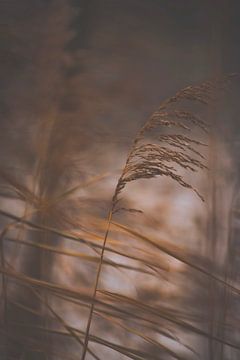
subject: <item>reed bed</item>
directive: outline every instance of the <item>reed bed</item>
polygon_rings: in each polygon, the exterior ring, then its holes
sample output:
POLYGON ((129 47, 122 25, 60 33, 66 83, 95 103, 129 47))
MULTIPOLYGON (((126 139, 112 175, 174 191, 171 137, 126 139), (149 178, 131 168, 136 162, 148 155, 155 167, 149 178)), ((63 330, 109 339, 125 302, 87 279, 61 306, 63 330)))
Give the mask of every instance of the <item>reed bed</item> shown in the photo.
MULTIPOLYGON (((117 177, 113 170, 92 176, 73 170, 70 180, 66 180, 65 174, 75 167, 76 154, 71 151, 63 157, 54 150, 64 137, 62 123, 57 117, 40 124, 42 131, 33 173, 25 177, 8 168, 2 168, 0 172, 1 218, 1 328, 1 353, 3 359, 139 359, 217 359, 238 358, 240 347, 238 340, 237 315, 232 314, 240 293, 237 272, 237 256, 234 252, 237 232, 233 225, 233 219, 237 213, 237 203, 232 202, 229 230, 231 236, 221 262, 201 252, 199 245, 189 246, 186 237, 190 236, 188 227, 181 233, 177 224, 167 229, 166 222, 171 220, 171 195, 164 195, 167 187, 175 194, 189 196, 200 212, 202 218, 209 200, 203 186, 197 187, 209 173, 208 144, 213 133, 207 114, 209 108, 230 85, 237 75, 233 74, 196 85, 188 86, 163 102, 140 129, 132 143, 123 169, 117 177), (153 184, 153 195, 162 187, 162 195, 156 199, 156 209, 150 214, 136 206, 133 188, 138 185, 141 192, 153 184), (222 296, 221 301, 209 299, 209 285, 216 291, 215 296, 222 296), (115 185, 111 201, 103 196, 110 196, 109 185, 110 179, 115 185), (214 304, 215 313, 210 322, 209 315, 214 304)), ((205 246, 208 240, 203 226, 198 223, 193 227, 205 246)), ((190 222, 194 223, 194 214, 190 214, 190 222)))

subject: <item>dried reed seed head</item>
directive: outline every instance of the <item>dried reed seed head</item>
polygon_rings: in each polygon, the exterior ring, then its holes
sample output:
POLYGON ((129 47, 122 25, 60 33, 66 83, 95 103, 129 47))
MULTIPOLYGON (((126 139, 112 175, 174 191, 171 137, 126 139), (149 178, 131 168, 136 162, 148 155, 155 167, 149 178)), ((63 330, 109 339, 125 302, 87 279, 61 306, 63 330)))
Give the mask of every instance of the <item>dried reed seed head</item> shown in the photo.
POLYGON ((198 85, 185 87, 185 88, 177 92, 175 96, 169 98, 160 105, 159 109, 155 111, 139 131, 134 141, 122 173, 119 179, 113 198, 113 207, 114 209, 119 201, 119 195, 125 187, 127 183, 140 179, 149 179, 158 176, 167 176, 186 188, 192 189, 203 200, 204 200, 197 190, 184 180, 183 176, 179 174, 179 169, 188 170, 194 172, 208 168, 203 162, 204 157, 197 147, 202 146, 206 146, 206 144, 182 133, 186 131, 190 133, 193 128, 197 128, 207 133, 209 128, 206 122, 192 112, 184 109, 173 108, 184 101, 196 102, 205 105, 207 105, 218 97, 219 91, 225 89, 237 74, 230 74, 214 80, 204 82, 198 85), (159 143, 147 143, 150 134, 159 143), (171 129, 178 130, 180 133, 166 133, 166 129, 171 129), (193 153, 195 157, 189 155, 189 153, 193 153), (174 168, 173 164, 178 165, 174 168))

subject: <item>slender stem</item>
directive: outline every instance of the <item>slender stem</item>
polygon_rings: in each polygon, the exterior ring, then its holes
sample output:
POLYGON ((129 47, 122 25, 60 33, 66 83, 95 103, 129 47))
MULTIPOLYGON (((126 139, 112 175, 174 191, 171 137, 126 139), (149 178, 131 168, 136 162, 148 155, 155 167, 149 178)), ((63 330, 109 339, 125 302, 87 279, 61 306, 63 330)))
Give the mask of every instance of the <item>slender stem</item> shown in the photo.
POLYGON ((83 350, 81 360, 85 360, 89 339, 90 328, 91 326, 94 309, 95 303, 96 295, 98 288, 101 273, 103 262, 105 248, 108 236, 110 230, 111 222, 113 214, 113 210, 114 206, 113 205, 110 211, 109 210, 107 227, 103 243, 98 268, 93 292, 92 301, 89 314, 87 326, 85 333, 85 336, 83 350))

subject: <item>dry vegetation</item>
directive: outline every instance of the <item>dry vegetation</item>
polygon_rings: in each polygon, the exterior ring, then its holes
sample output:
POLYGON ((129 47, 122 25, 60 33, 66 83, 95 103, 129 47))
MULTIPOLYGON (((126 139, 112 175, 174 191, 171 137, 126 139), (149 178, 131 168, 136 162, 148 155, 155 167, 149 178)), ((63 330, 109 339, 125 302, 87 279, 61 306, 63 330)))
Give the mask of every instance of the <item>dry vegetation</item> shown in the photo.
POLYGON ((20 20, 14 31, 5 33, 7 66, 1 69, 7 90, 5 102, 8 110, 2 123, 0 182, 0 296, 0 360, 76 360, 100 359, 119 360, 125 359, 146 360, 238 360, 240 352, 238 316, 240 288, 239 284, 239 186, 236 150, 232 152, 219 135, 217 117, 222 110, 223 118, 228 120, 227 90, 237 78, 234 74, 217 78, 184 88, 163 102, 140 129, 134 138, 125 161, 123 147, 113 145, 110 129, 105 138, 94 122, 88 127, 89 118, 98 116, 98 105, 93 88, 88 87, 90 74, 79 75, 74 73, 78 65, 91 60, 95 66, 94 55, 72 50, 74 9, 64 0, 54 0, 38 6, 35 14, 20 20), (30 87, 22 88, 22 81, 30 87), (14 74, 12 84, 9 73, 14 74))
MULTIPOLYGON (((185 246, 174 243, 174 239, 163 240, 162 235, 164 227, 156 214, 154 224, 142 210, 131 207, 132 199, 123 195, 126 185, 139 180, 163 177, 195 192, 202 201, 203 195, 189 183, 189 172, 208 169, 205 158, 208 151, 202 139, 208 139, 209 131, 205 121, 193 111, 195 106, 202 117, 219 90, 225 88, 232 79, 232 75, 218 80, 209 81, 196 86, 189 86, 164 102, 139 131, 133 143, 114 192, 107 221, 95 211, 84 213, 84 206, 79 203, 79 192, 96 187, 112 175, 107 174, 96 176, 53 196, 49 195, 48 183, 45 179, 51 148, 58 122, 44 124, 44 137, 35 174, 30 185, 5 169, 1 170, 1 196, 4 200, 0 212, 2 220, 1 241, 1 271, 2 275, 1 306, 1 353, 4 359, 124 359, 204 359, 219 347, 222 359, 228 358, 223 354, 238 353, 240 347, 234 335, 230 336, 229 310, 230 298, 239 296, 240 290, 233 280, 234 276, 228 260, 225 277, 222 273, 221 265, 185 246), (223 294, 224 299, 221 310, 225 312, 221 322, 214 317, 209 322, 209 312, 214 302, 207 297, 210 287, 223 294), (214 331, 215 326, 223 330, 219 334, 214 331)), ((88 207, 98 206, 92 199, 88 207)), ((233 256, 226 251, 224 257, 233 256)), ((80 194, 80 202, 86 201, 80 194)))

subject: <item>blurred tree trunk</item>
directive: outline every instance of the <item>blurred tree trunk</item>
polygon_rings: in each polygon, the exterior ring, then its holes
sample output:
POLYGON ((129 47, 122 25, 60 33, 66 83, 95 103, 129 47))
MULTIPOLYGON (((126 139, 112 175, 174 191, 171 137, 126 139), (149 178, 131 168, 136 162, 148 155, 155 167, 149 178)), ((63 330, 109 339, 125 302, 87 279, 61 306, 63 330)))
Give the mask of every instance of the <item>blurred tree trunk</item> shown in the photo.
MULTIPOLYGON (((9 123, 12 127, 9 131, 17 134, 11 146, 7 145, 5 149, 9 163, 3 159, 6 169, 11 164, 12 168, 19 168, 33 179, 31 191, 40 199, 39 207, 44 199, 52 198, 61 181, 61 175, 58 171, 60 168, 55 158, 52 162, 52 158, 59 151, 59 159, 64 151, 63 144, 59 144, 53 155, 54 139, 57 124, 59 109, 61 105, 64 88, 67 51, 66 47, 73 37, 73 33, 70 29, 74 16, 74 11, 69 0, 51 0, 46 2, 34 2, 30 5, 28 1, 21 2, 21 7, 17 2, 12 7, 7 1, 4 9, 6 16, 10 16, 10 20, 14 19, 13 30, 16 37, 10 44, 12 53, 14 70, 21 79, 20 83, 17 82, 17 76, 8 84, 8 90, 16 96, 6 97, 5 105, 9 123)), ((46 355, 47 351, 51 352, 50 338, 35 328, 48 326, 46 318, 47 314, 46 307, 34 293, 40 290, 18 284, 14 296, 14 302, 20 303, 23 307, 15 306, 12 301, 7 301, 6 312, 5 316, 8 322, 3 327, 5 351, 1 349, 1 359, 6 360, 17 358, 23 360, 42 360, 51 359, 51 355, 46 355), (35 312, 28 312, 27 308, 31 309, 35 312)), ((51 281, 53 257, 49 252, 32 247, 25 247, 21 266, 17 266, 16 270, 33 279, 51 281)), ((53 245, 59 244, 59 239, 43 232, 22 230, 17 235, 21 239, 29 238, 33 242, 53 245)), ((44 226, 53 226, 54 221, 53 216, 43 212, 36 206, 37 214, 27 219, 44 226)), ((11 64, 7 63, 6 68, 7 75, 12 73, 11 64)), ((41 290, 41 297, 47 299, 47 292, 41 290)), ((23 213, 24 215, 29 205, 26 201, 23 213)), ((6 297, 12 297, 9 291, 6 297)), ((6 77, 6 82, 10 80, 6 77)))
MULTIPOLYGON (((227 221, 223 226, 224 213, 223 209, 229 208, 228 199, 225 199, 226 191, 224 188, 227 184, 222 185, 223 179, 221 176, 223 163, 222 160, 223 150, 219 152, 219 147, 224 138, 224 129, 221 116, 224 107, 224 103, 220 102, 210 105, 209 112, 209 116, 212 132, 210 142, 210 162, 211 176, 209 200, 210 209, 209 218, 209 232, 208 245, 206 246, 207 254, 210 259, 211 267, 210 271, 216 273, 221 268, 223 278, 225 277, 227 264, 225 259, 228 251, 228 242, 226 235, 222 229, 224 226, 228 226, 227 221)), ((226 45, 226 35, 228 24, 229 7, 227 0, 215 1, 209 2, 210 24, 211 31, 210 40, 210 62, 211 76, 215 77, 219 77, 224 74, 223 52, 226 45)), ((210 279, 209 288, 209 332, 211 336, 218 337, 224 340, 226 303, 226 289, 210 279)), ((208 356, 209 360, 213 360, 226 359, 223 357, 223 345, 209 338, 208 356)), ((218 94, 218 89, 216 89, 216 97, 218 94)))

